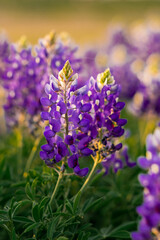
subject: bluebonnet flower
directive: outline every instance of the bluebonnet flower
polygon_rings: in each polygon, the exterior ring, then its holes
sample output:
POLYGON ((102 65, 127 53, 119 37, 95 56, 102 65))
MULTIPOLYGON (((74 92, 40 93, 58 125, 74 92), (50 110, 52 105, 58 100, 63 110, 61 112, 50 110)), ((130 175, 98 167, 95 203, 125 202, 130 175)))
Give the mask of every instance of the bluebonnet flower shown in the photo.
POLYGON ((17 44, 10 44, 10 54, 4 57, 4 70, 2 76, 2 85, 6 91, 6 102, 4 106, 6 121, 8 127, 13 127, 21 122, 21 123, 29 125, 31 130, 35 131, 35 128, 39 127, 40 121, 40 113, 42 110, 42 106, 40 102, 40 98, 44 91, 44 87, 47 82, 49 82, 49 76, 51 72, 56 74, 58 70, 57 69, 61 68, 66 60, 66 58, 71 60, 72 63, 77 71, 80 71, 81 66, 80 63, 80 59, 76 55, 77 49, 74 45, 63 42, 59 36, 52 33, 40 41, 39 45, 33 46, 28 45, 24 39, 17 44))
POLYGON ((132 233, 132 239, 137 240, 150 240, 159 239, 160 235, 159 229, 160 223, 160 127, 156 127, 154 134, 149 134, 147 138, 147 142, 146 146, 147 148, 147 152, 146 157, 140 157, 138 160, 140 167, 148 171, 147 172, 146 174, 140 174, 139 179, 139 180, 141 184, 144 188, 143 197, 143 204, 137 208, 137 210, 138 214, 142 217, 140 222, 139 225, 138 232, 136 232, 132 233))
POLYGON ((92 155, 93 156, 98 154, 100 162, 110 154, 120 149, 122 144, 114 146, 114 139, 123 135, 124 131, 123 127, 126 123, 126 119, 120 119, 120 113, 125 105, 123 102, 118 102, 119 88, 114 82, 114 80, 110 73, 109 69, 102 73, 98 74, 97 79, 91 77, 87 84, 81 88, 77 90, 77 74, 72 75, 73 71, 71 68, 70 63, 67 61, 58 75, 58 79, 51 75, 50 84, 45 85, 45 90, 48 97, 41 98, 41 103, 48 108, 48 111, 41 114, 43 120, 48 120, 49 124, 50 125, 45 128, 44 135, 47 141, 47 145, 42 146, 42 151, 40 152, 40 156, 49 167, 56 167, 56 163, 60 161, 65 164, 68 164, 69 168, 73 168, 74 173, 80 176, 85 176, 88 172, 88 168, 81 169, 79 163, 79 158, 92 155))

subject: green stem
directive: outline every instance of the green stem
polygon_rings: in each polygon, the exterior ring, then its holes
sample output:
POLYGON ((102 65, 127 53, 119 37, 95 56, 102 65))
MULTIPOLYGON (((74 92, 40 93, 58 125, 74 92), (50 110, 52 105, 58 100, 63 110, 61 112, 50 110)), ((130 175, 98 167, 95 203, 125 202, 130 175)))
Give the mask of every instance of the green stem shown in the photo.
POLYGON ((98 165, 99 158, 99 154, 98 153, 95 159, 94 158, 94 163, 92 168, 87 178, 81 188, 79 192, 83 192, 83 191, 86 187, 91 179, 93 174, 95 170, 97 165, 98 165))
POLYGON ((60 171, 56 185, 52 194, 51 198, 49 202, 49 205, 52 206, 53 199, 55 198, 56 194, 60 184, 61 178, 62 180, 63 173, 64 172, 60 171))
POLYGON ((25 167, 25 172, 27 172, 30 168, 34 159, 35 155, 37 151, 37 148, 41 140, 42 136, 42 133, 35 141, 35 142, 30 154, 25 167))

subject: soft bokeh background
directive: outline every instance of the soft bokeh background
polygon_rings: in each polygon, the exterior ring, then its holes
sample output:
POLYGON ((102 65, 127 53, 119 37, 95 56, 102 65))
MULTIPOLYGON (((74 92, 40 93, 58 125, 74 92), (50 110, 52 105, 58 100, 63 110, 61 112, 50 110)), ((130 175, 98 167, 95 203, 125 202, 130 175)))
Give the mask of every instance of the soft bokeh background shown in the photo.
POLYGON ((6 32, 6 33, 12 41, 17 41, 21 35, 26 35, 29 40, 34 43, 36 42, 38 38, 42 37, 52 29, 58 32, 67 31, 73 38, 76 42, 81 44, 100 43, 106 38, 106 27, 112 23, 122 23, 125 25, 129 24, 131 25, 142 22, 147 19, 151 24, 159 19, 160 5, 160 1, 150 0, 147 1, 143 0, 129 1, 121 0, 117 1, 111 0, 99 0, 95 1, 89 0, 88 1, 84 0, 0 0, 0 29, 6 32))

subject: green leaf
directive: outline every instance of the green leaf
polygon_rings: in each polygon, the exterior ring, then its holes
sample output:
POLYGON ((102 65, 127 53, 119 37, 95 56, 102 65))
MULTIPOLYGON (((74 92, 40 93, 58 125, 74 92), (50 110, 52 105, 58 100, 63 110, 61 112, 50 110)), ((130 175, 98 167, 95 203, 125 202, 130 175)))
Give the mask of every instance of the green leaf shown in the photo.
POLYGON ((107 237, 110 230, 111 230, 111 226, 107 228, 102 228, 100 231, 100 233, 103 238, 107 237))
POLYGON ((69 239, 63 236, 61 237, 60 237, 56 240, 69 240, 69 239))
POLYGON ((85 213, 103 200, 101 199, 104 199, 104 197, 102 197, 92 202, 89 202, 86 207, 85 206, 84 213, 85 213))
POLYGON ((43 215, 44 206, 45 207, 49 200, 49 197, 44 197, 40 203, 39 208, 39 215, 41 219, 43 215))
POLYGON ((31 192, 33 197, 35 197, 36 186, 38 182, 37 178, 35 178, 32 183, 31 188, 31 192))
POLYGON ((5 214, 6 216, 7 212, 8 211, 3 210, 0 210, 0 215, 4 215, 5 214))
POLYGON ((13 219, 13 221, 17 222, 26 223, 34 223, 31 219, 21 216, 15 216, 13 219))
POLYGON ((79 191, 74 200, 73 204, 73 208, 74 212, 76 212, 80 199, 81 195, 81 191, 79 191))
POLYGON ((5 230, 10 233, 11 231, 6 224, 2 224, 2 226, 1 223, 0 224, 5 230))
POLYGON ((17 240, 15 229, 13 227, 12 231, 12 235, 11 233, 12 240, 17 240))
POLYGON ((66 202, 66 207, 69 213, 73 214, 73 207, 70 201, 68 199, 66 202))
POLYGON ((40 203, 39 208, 41 208, 45 206, 49 200, 50 198, 47 196, 43 198, 40 203))
POLYGON ((29 203, 31 203, 31 201, 29 200, 22 200, 24 201, 19 201, 21 202, 17 203, 17 205, 14 210, 12 214, 12 219, 18 209, 23 206, 29 203))
POLYGON ((131 230, 135 228, 136 228, 137 224, 136 221, 131 221, 133 222, 126 223, 119 226, 111 231, 110 234, 114 233, 118 231, 125 230, 130 230, 131 228, 131 230))
POLYGON ((57 216, 57 217, 53 219, 50 223, 48 227, 47 234, 47 238, 48 236, 49 240, 52 240, 53 239, 53 235, 56 230, 56 227, 59 220, 59 216, 57 216))
POLYGON ((110 237, 115 238, 119 238, 126 239, 130 238, 130 233, 129 232, 124 230, 119 230, 121 231, 118 231, 109 235, 110 237))
POLYGON ((27 183, 25 189, 26 195, 27 195, 29 199, 33 200, 32 192, 31 191, 30 185, 31 184, 27 183))
POLYGON ((35 228, 36 228, 41 224, 37 223, 35 223, 27 227, 23 233, 23 234, 28 232, 35 228))
POLYGON ((33 205, 35 204, 33 204, 32 213, 32 215, 35 221, 38 222, 40 218, 39 213, 39 209, 38 204, 33 205))

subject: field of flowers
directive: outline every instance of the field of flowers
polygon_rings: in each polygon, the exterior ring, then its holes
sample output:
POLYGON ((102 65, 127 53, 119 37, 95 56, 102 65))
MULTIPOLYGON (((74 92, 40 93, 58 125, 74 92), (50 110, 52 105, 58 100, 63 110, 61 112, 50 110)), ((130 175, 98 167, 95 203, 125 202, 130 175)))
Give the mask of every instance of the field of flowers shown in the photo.
POLYGON ((32 45, 23 35, 18 41, 12 41, 2 33, 0 37, 0 102, 2 106, 0 112, 0 240, 116 240, 130 239, 135 240, 160 240, 160 75, 160 28, 158 24, 153 27, 146 22, 142 24, 128 27, 113 25, 108 28, 106 39, 99 45, 90 45, 86 47, 76 44, 73 38, 66 33, 52 31, 42 38, 37 39, 32 45))

